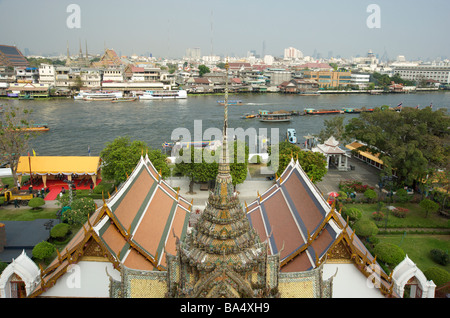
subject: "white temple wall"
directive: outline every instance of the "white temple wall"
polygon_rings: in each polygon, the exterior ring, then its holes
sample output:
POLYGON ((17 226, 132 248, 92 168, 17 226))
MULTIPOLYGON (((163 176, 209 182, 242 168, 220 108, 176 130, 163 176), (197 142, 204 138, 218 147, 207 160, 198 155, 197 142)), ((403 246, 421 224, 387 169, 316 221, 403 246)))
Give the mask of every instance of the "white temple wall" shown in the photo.
POLYGON ((41 294, 40 297, 109 297, 109 279, 108 274, 116 280, 120 280, 120 272, 114 269, 112 263, 107 262, 81 261, 76 264, 72 265, 62 277, 58 279, 55 285, 47 291, 41 294))
POLYGON ((323 267, 323 279, 326 280, 335 274, 337 269, 337 273, 333 280, 333 289, 332 298, 384 298, 379 289, 371 287, 370 281, 358 270, 354 264, 332 264, 326 263, 323 267))

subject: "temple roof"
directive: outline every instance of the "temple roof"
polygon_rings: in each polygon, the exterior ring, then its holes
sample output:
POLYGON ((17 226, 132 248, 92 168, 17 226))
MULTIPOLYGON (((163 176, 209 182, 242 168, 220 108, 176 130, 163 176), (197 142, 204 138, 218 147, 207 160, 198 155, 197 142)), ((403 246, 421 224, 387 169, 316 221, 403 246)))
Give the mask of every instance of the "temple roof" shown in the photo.
POLYGON ((385 274, 381 268, 377 273, 373 273, 373 266, 377 265, 376 260, 367 249, 338 211, 334 207, 329 205, 318 189, 308 177, 301 167, 298 161, 292 160, 276 183, 254 201, 246 207, 247 217, 259 236, 261 241, 267 241, 270 253, 274 255, 279 253, 281 272, 300 272, 316 268, 325 261, 334 247, 343 242, 352 260, 361 272, 367 276, 371 273, 380 280, 380 289, 383 294, 394 296, 392 279, 385 274))
POLYGON ((319 150, 321 152, 325 154, 345 154, 345 151, 340 148, 339 145, 339 141, 338 141, 332 136, 328 139, 322 144, 317 145, 317 148, 313 148, 313 151, 319 150))
POLYGON ((339 235, 341 231, 335 223, 327 218, 330 212, 331 208, 316 187, 309 179, 298 163, 292 160, 277 182, 255 201, 247 206, 247 215, 252 225, 260 236, 261 241, 268 241, 269 247, 272 254, 280 253, 281 264, 295 258, 296 266, 289 265, 289 271, 301 271, 315 268, 316 259, 323 257, 327 250, 339 235), (294 257, 303 251, 301 258, 294 257), (316 237, 312 242, 311 237, 316 237))
POLYGON ((54 284, 57 279, 64 274, 68 265, 78 262, 84 256, 97 256, 109 259, 117 269, 122 264, 128 268, 139 270, 166 270, 166 253, 176 254, 176 239, 185 237, 188 225, 192 204, 183 198, 165 182, 147 157, 141 158, 133 172, 113 196, 106 201, 102 207, 98 208, 80 230, 45 270, 41 270, 41 286, 34 292, 35 296, 54 284))

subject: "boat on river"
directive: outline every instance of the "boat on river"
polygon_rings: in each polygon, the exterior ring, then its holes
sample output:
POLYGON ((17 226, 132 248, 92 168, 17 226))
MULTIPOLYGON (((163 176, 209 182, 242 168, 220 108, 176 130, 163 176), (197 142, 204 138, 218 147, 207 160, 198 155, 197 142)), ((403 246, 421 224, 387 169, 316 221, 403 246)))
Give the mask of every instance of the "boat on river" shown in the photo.
POLYGON ((259 120, 262 122, 290 122, 292 118, 290 113, 285 111, 277 111, 271 112, 264 110, 263 110, 259 112, 259 120))
POLYGON ((26 95, 19 95, 18 98, 20 100, 34 100, 34 96, 29 94, 24 94, 26 95))
POLYGON ((340 114, 344 113, 344 111, 335 109, 328 110, 326 109, 317 110, 313 108, 308 108, 304 110, 305 115, 317 115, 336 114, 340 114))
POLYGON ((47 124, 34 124, 34 125, 27 127, 18 127, 14 129, 14 131, 31 132, 43 132, 51 130, 47 124))
POLYGON ((112 100, 113 103, 124 102, 130 102, 138 100, 138 98, 136 97, 123 97, 125 98, 120 98, 112 100))
POLYGON ((364 107, 362 108, 346 108, 348 107, 342 109, 342 110, 344 113, 357 114, 364 112, 372 112, 375 110, 372 108, 368 109, 364 107))
POLYGON ((74 100, 95 101, 109 101, 121 98, 123 97, 123 93, 121 92, 111 92, 100 91, 96 92, 80 92, 76 95, 74 96, 74 100))
POLYGON ((252 114, 246 113, 248 114, 244 114, 244 115, 240 117, 243 119, 252 119, 257 117, 257 116, 256 114, 252 114))
POLYGON ((150 91, 146 91, 138 98, 141 100, 152 100, 171 99, 186 99, 187 97, 187 91, 185 90, 148 90, 150 91))
MULTIPOLYGON (((227 105, 243 105, 243 104, 242 100, 228 100, 227 105)), ((218 104, 222 106, 226 105, 224 100, 220 100, 216 102, 218 103, 218 104)))

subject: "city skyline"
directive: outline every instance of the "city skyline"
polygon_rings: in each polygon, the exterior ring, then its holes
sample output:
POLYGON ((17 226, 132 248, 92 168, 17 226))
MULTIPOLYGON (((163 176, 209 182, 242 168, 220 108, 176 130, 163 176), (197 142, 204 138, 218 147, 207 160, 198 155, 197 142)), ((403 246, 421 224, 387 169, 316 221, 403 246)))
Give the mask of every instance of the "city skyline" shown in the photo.
POLYGON ((281 0, 276 2, 267 0, 227 1, 196 0, 148 1, 134 0, 126 2, 116 0, 89 2, 85 0, 72 1, 40 0, 0 0, 0 28, 7 31, 0 34, 0 44, 17 46, 23 53, 25 49, 37 55, 65 54, 68 43, 71 55, 77 54, 81 46, 84 53, 87 42, 89 54, 101 54, 105 48, 110 48, 123 55, 150 55, 160 57, 176 58, 183 57, 187 48, 200 48, 201 55, 246 56, 248 51, 282 57, 285 48, 294 47, 311 56, 318 52, 324 58, 331 56, 351 57, 366 55, 370 49, 379 56, 387 55, 391 59, 403 54, 408 60, 449 57, 450 45, 446 40, 445 31, 450 25, 447 15, 450 8, 450 2, 445 0, 419 1, 381 1, 349 0, 342 2, 327 0, 317 5, 310 1, 281 0))

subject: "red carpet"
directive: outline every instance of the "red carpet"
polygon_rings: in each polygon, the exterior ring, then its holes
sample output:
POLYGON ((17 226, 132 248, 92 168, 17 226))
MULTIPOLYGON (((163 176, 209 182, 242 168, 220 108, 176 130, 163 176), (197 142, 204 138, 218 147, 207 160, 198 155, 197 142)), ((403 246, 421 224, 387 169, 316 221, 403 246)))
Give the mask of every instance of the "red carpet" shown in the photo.
MULTIPOLYGON (((44 200, 48 201, 55 200, 63 188, 68 192, 68 184, 61 180, 48 180, 46 183, 49 191, 45 197, 44 200)), ((87 181, 80 182, 80 180, 75 180, 74 183, 77 190, 83 190, 90 189, 91 180, 87 181)), ((44 186, 42 182, 38 184, 33 184, 33 190, 41 190, 44 186)), ((30 185, 25 185, 20 188, 23 189, 28 189, 30 185)), ((97 179, 96 186, 102 181, 97 179)))

